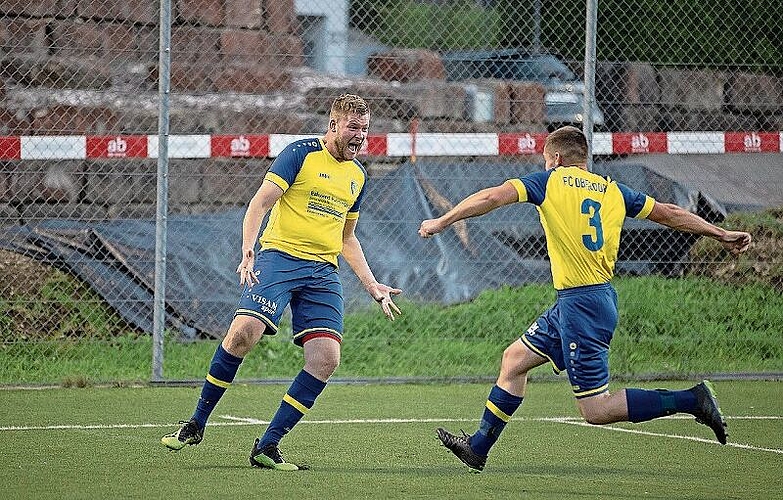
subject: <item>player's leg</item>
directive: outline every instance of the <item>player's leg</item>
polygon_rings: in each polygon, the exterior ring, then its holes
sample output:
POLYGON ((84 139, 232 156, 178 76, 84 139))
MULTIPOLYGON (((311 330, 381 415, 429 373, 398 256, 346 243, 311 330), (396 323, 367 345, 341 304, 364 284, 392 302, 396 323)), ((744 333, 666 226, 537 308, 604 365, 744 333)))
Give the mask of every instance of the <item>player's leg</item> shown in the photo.
POLYGON ((316 400, 326 387, 329 378, 339 364, 340 352, 340 344, 333 338, 321 337, 308 339, 304 344, 305 366, 295 378, 283 398, 279 407, 262 437, 255 440, 250 459, 251 465, 279 470, 298 470, 305 466, 285 462, 278 447, 280 440, 296 426, 301 419, 313 406, 316 400))
POLYGON ((522 403, 525 393, 528 371, 547 362, 546 358, 534 352, 521 340, 517 340, 505 349, 502 359, 500 373, 495 385, 491 389, 487 399, 478 430, 471 438, 470 442, 472 450, 481 456, 487 456, 491 448, 497 440, 514 413, 522 403))
POLYGON ((257 318, 245 315, 237 315, 233 320, 226 336, 216 350, 211 362, 193 418, 204 429, 208 419, 218 402, 232 383, 244 358, 259 340, 266 329, 266 325, 257 318))
MULTIPOLYGON (((556 334, 556 328, 548 322, 555 305, 529 328, 525 335, 507 347, 502 357, 500 373, 488 396, 477 431, 472 436, 465 433, 461 436, 453 434, 442 428, 437 429, 437 434, 442 443, 475 472, 483 470, 491 447, 495 444, 504 428, 523 401, 527 379, 527 373, 533 368, 552 360, 546 353, 551 351, 559 352, 559 340, 556 334), (537 333, 537 337, 530 339, 537 333)), ((557 369, 557 362, 562 368, 562 361, 558 360, 552 365, 557 369)))
POLYGON ((689 413, 697 417, 698 421, 711 427, 722 444, 726 441, 725 424, 710 384, 705 381, 689 389, 676 391, 662 389, 652 390, 630 388, 614 393, 608 392, 609 372, 608 355, 609 347, 617 321, 616 292, 607 285, 583 289, 581 293, 565 294, 561 301, 561 319, 563 343, 563 358, 569 360, 569 375, 580 412, 588 423, 600 425, 621 421, 642 422, 680 412, 689 413))
POLYGON ((587 422, 599 425, 622 421, 638 423, 677 413, 687 413, 695 416, 697 421, 710 427, 714 432, 719 442, 725 445, 727 436, 727 425, 720 409, 711 383, 706 380, 688 389, 680 390, 657 389, 653 390, 630 388, 611 394, 607 392, 578 400, 579 410, 587 422))
POLYGON ((282 470, 296 470, 301 467, 284 461, 278 448, 279 443, 312 407, 325 388, 329 379, 339 365, 343 325, 342 320, 343 308, 342 289, 335 269, 331 265, 317 264, 314 274, 318 279, 297 292, 291 300, 294 334, 293 341, 303 347, 305 363, 303 368, 295 378, 282 400, 278 409, 263 435, 255 441, 250 458, 251 465, 282 470))
POLYGON ((176 431, 163 437, 160 442, 173 451, 179 450, 188 445, 195 445, 201 442, 206 424, 209 417, 217 404, 234 379, 244 357, 261 337, 266 325, 258 319, 250 316, 237 315, 232 322, 222 343, 218 346, 212 359, 193 415, 188 421, 182 421, 183 425, 176 431))
POLYGON ((252 287, 245 286, 240 298, 235 316, 223 340, 216 350, 209 367, 193 416, 176 431, 163 437, 160 442, 170 449, 179 450, 186 446, 200 443, 209 417, 226 390, 232 383, 244 358, 264 334, 273 335, 277 333, 277 325, 284 309, 290 298, 290 293, 285 272, 277 272, 278 269, 286 270, 278 264, 279 259, 275 252, 260 252, 256 259, 255 270, 264 269, 264 273, 256 272, 260 282, 252 287))

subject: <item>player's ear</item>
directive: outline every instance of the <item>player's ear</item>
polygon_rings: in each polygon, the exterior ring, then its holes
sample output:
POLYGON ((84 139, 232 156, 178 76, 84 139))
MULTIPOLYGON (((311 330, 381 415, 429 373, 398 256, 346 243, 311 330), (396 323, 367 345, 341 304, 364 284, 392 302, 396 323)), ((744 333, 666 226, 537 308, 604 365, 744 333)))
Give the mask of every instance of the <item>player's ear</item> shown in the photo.
POLYGON ((336 120, 332 119, 331 119, 329 123, 329 126, 332 132, 336 132, 336 120))

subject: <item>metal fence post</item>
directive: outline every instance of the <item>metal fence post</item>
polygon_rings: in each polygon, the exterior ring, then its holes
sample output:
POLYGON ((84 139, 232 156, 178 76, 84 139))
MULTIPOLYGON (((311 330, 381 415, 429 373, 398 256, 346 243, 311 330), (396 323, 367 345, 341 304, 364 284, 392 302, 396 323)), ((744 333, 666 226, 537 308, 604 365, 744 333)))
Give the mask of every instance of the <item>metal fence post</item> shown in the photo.
POLYGON ((152 369, 152 381, 159 381, 163 380, 163 371, 165 316, 165 295, 166 273, 168 190, 168 153, 171 41, 171 0, 162 0, 160 9, 159 80, 158 90, 159 98, 157 177, 157 192, 154 303, 152 369))
POLYGON ((587 165, 588 169, 592 171, 593 160, 592 157, 593 125, 594 127, 593 112, 596 103, 595 92, 596 54, 597 8, 598 8, 598 0, 587 0, 586 5, 586 31, 584 93, 583 116, 583 130, 586 136, 588 148, 587 165))

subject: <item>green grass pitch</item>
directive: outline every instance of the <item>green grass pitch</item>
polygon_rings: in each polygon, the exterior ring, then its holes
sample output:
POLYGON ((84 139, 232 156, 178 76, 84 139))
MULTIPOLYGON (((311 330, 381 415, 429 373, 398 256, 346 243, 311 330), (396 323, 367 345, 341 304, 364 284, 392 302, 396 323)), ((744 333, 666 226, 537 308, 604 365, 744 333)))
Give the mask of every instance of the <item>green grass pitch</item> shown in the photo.
MULTIPOLYGON (((202 444, 171 453, 158 443, 161 436, 177 427, 177 420, 190 417, 199 389, 192 387, 91 388, 85 389, 0 390, 0 443, 4 498, 22 499, 61 498, 100 499, 127 498, 203 499, 226 498, 304 499, 434 498, 441 499, 753 499, 766 500, 782 498, 783 444, 783 382, 768 381, 719 381, 715 383, 721 406, 729 421, 729 446, 717 445, 710 430, 688 418, 668 418, 642 424, 618 424, 598 428, 581 423, 566 380, 531 382, 526 399, 493 450, 484 473, 472 474, 436 441, 435 427, 474 431, 491 384, 415 385, 330 385, 309 414, 280 445, 288 461, 308 463, 312 470, 286 473, 251 468, 246 460, 254 438, 262 433, 287 387, 274 385, 238 385, 230 388, 214 413, 202 444)), ((638 383, 634 386, 684 388, 693 382, 638 383)))

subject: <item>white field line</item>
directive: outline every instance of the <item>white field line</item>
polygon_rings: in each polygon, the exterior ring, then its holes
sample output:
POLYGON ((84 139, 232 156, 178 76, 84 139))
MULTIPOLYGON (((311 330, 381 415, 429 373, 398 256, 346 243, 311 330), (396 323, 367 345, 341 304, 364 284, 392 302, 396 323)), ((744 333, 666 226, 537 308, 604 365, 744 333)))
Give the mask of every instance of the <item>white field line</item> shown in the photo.
MULTIPOLYGON (((622 432, 657 437, 688 440, 718 445, 717 441, 697 437, 674 434, 661 433, 611 426, 597 426, 584 422, 581 418, 573 417, 556 417, 526 418, 514 418, 515 422, 547 422, 588 427, 611 431, 622 432)), ((117 429, 158 428, 170 428, 172 423, 159 424, 151 423, 139 424, 71 424, 36 426, 0 426, 0 432, 60 430, 94 430, 117 429)), ((474 422, 475 418, 468 419, 444 418, 382 418, 380 419, 340 419, 318 420, 302 420, 299 424, 337 424, 341 425, 352 424, 389 424, 412 423, 451 423, 474 422)), ((227 415, 220 415, 226 422, 210 422, 209 426, 235 426, 268 425, 270 421, 227 415)), ((783 449, 758 447, 750 445, 729 442, 725 446, 743 449, 783 454, 783 449)), ((783 420, 783 416, 732 416, 726 420, 783 420)), ((687 415, 677 415, 664 418, 673 419, 693 419, 687 415)))
MULTIPOLYGON (((726 446, 757 451, 771 452, 772 453, 783 454, 783 449, 758 447, 739 443, 727 442, 726 445, 722 445, 713 439, 708 439, 685 435, 661 433, 618 427, 610 425, 608 426, 596 426, 580 420, 572 419, 550 419, 550 421, 564 424, 582 426, 596 428, 603 430, 629 433, 649 436, 688 440, 722 446, 726 446)), ((782 417, 750 417, 748 419, 779 419, 782 417)), ((731 419, 742 419, 742 417, 734 417, 731 419)))

